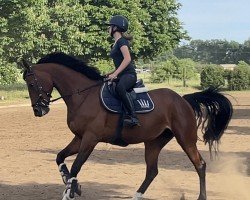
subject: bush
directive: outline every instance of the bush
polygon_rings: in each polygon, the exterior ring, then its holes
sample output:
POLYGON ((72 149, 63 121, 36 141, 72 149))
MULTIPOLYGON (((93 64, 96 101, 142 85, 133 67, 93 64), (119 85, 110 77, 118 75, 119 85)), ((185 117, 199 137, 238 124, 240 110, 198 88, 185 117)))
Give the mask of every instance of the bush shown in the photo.
POLYGON ((250 87, 250 66, 245 63, 241 62, 240 62, 236 68, 227 76, 228 80, 228 86, 230 90, 242 90, 249 89, 250 87))
POLYGON ((4 62, 1 62, 1 59, 0 61, 0 85, 8 85, 14 83, 16 83, 18 79, 19 75, 19 71, 18 70, 14 64, 8 64, 4 62))
POLYGON ((224 73, 224 69, 222 67, 215 65, 208 65, 204 67, 201 73, 201 84, 200 84, 203 89, 207 88, 211 86, 216 87, 224 86, 225 84, 224 73))

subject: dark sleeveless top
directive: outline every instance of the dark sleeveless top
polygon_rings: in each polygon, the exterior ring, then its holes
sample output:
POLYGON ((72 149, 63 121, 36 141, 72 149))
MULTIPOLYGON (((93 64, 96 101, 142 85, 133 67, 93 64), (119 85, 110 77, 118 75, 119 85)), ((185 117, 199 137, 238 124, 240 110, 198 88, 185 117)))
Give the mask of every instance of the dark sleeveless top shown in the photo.
MULTIPOLYGON (((122 62, 124 58, 122 53, 120 49, 123 45, 127 45, 130 52, 130 48, 128 40, 124 39, 126 38, 121 37, 121 39, 120 37, 112 48, 111 47, 110 55, 113 60, 114 64, 116 68, 117 69, 120 65, 122 62)), ((136 74, 135 69, 135 64, 134 66, 133 61, 131 57, 131 61, 128 65, 118 76, 118 77, 124 74, 136 74)))

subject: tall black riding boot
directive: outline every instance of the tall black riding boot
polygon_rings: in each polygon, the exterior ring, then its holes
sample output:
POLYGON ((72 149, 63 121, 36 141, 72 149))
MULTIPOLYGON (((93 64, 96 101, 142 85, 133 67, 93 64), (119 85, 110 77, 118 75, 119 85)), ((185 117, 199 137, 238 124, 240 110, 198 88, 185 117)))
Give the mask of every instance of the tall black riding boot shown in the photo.
POLYGON ((124 126, 132 127, 137 125, 140 126, 140 124, 135 112, 134 107, 134 106, 133 102, 128 93, 126 93, 127 100, 125 106, 127 110, 128 114, 125 118, 124 121, 124 126))

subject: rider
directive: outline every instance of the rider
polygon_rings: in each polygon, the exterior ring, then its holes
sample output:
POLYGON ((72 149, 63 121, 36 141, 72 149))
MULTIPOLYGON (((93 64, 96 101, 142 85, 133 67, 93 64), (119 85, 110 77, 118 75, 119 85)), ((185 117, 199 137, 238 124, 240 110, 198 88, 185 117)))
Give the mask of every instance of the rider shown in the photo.
POLYGON ((117 78, 118 81, 116 87, 116 91, 120 98, 127 111, 127 114, 124 120, 124 125, 132 127, 132 126, 139 125, 139 121, 135 113, 134 107, 133 103, 128 94, 127 91, 132 88, 135 84, 137 80, 137 76, 135 70, 135 66, 131 58, 129 42, 132 38, 129 36, 124 34, 128 29, 128 20, 124 16, 116 15, 112 17, 107 25, 109 26, 108 30, 110 35, 114 38, 114 43, 111 48, 110 55, 113 60, 116 69, 110 73, 108 77, 111 81, 117 78))

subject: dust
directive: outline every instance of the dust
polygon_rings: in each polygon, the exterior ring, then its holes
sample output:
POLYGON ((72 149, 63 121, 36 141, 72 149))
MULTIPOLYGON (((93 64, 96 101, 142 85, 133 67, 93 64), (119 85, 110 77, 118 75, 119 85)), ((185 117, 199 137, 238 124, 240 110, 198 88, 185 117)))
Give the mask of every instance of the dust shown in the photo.
POLYGON ((216 192, 223 193, 222 195, 223 197, 227 197, 227 200, 245 200, 249 199, 250 195, 249 185, 247 185, 247 179, 250 177, 247 177, 247 168, 246 161, 245 163, 246 158, 240 157, 235 154, 229 154, 231 155, 222 156, 224 157, 216 161, 211 162, 209 165, 209 172, 216 173, 211 176, 217 176, 216 178, 216 182, 214 182, 213 188, 216 188, 216 192))

